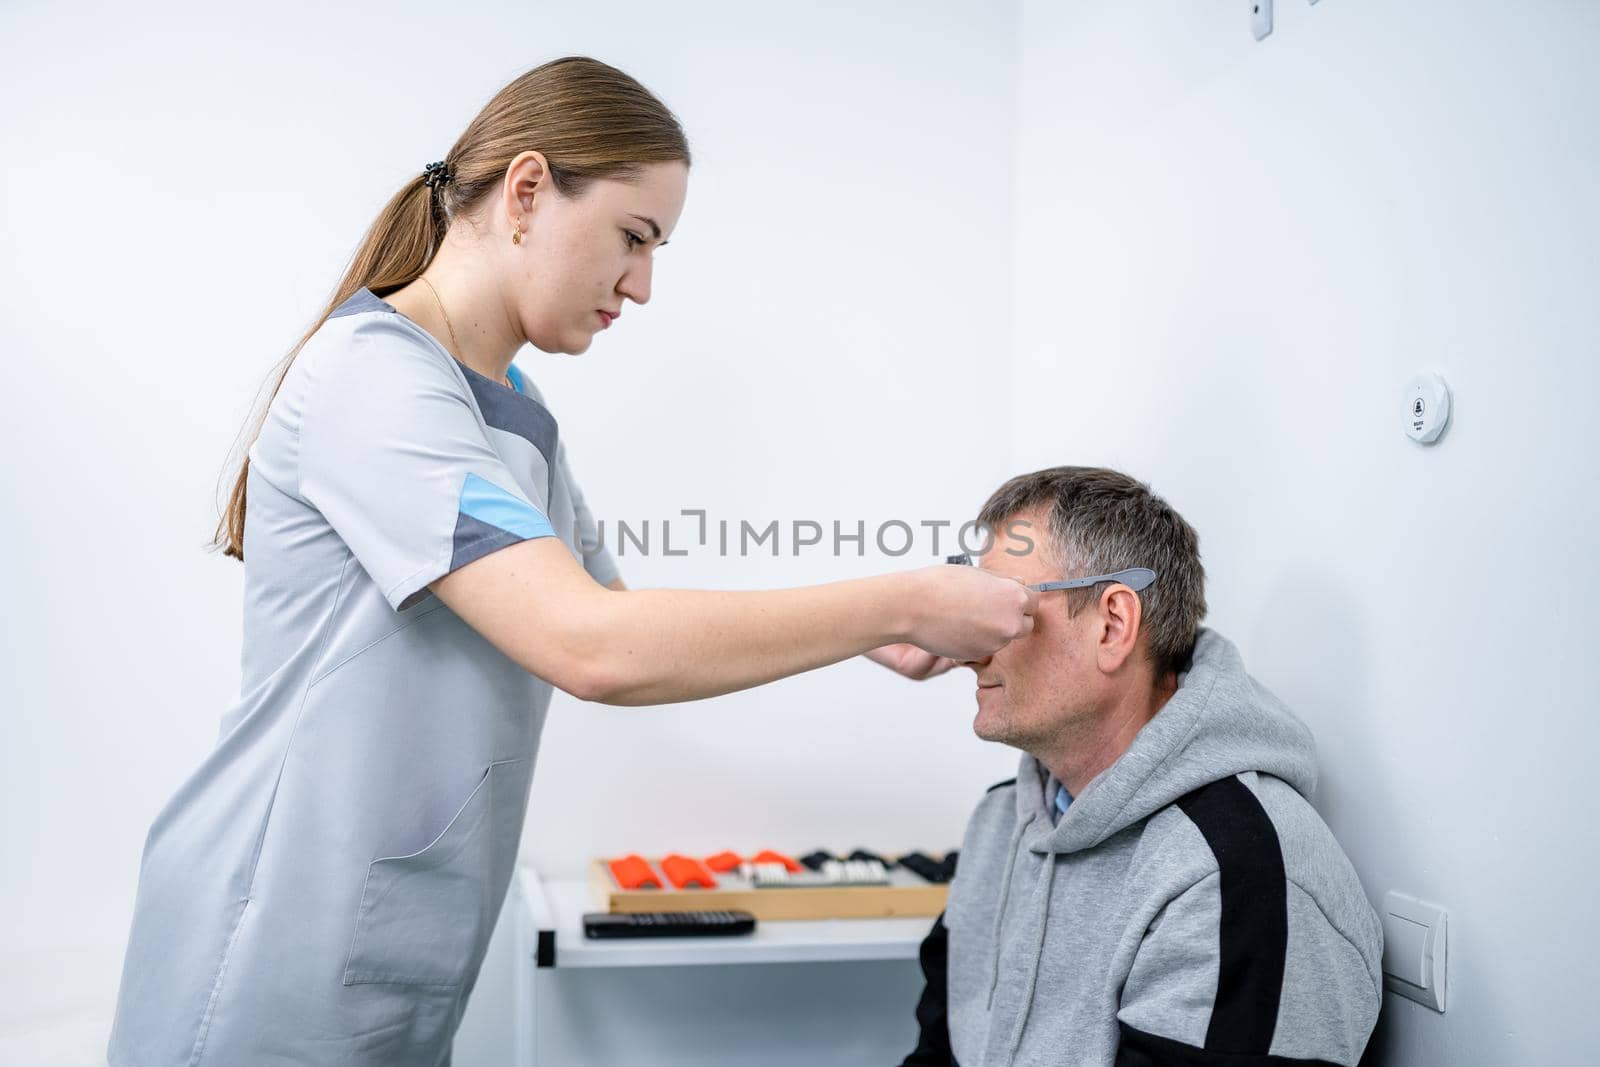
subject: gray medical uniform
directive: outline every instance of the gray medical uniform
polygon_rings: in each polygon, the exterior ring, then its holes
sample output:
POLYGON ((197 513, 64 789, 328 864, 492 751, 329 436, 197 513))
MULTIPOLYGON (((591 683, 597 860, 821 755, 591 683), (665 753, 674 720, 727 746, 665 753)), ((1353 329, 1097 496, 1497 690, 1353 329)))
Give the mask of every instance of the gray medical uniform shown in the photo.
POLYGON ((115 1067, 309 1065, 444 1065, 513 872, 550 687, 497 650, 429 591, 427 583, 485 554, 529 538, 557 536, 602 584, 617 574, 565 460, 554 417, 513 367, 517 390, 472 371, 388 303, 363 288, 342 305, 303 347, 270 406, 264 429, 249 454, 241 700, 223 717, 217 746, 158 814, 147 836, 108 1057, 115 1067))

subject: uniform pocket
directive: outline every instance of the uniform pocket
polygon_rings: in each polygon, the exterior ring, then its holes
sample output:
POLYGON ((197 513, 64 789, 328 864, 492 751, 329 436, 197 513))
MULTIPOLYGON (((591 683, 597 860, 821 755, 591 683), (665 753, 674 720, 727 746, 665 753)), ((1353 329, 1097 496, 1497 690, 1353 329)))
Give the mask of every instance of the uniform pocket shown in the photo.
POLYGON ((529 759, 493 762, 439 836, 421 850, 409 855, 374 859, 369 865, 342 984, 368 983, 459 986, 477 971, 503 897, 517 850, 528 781, 529 759))

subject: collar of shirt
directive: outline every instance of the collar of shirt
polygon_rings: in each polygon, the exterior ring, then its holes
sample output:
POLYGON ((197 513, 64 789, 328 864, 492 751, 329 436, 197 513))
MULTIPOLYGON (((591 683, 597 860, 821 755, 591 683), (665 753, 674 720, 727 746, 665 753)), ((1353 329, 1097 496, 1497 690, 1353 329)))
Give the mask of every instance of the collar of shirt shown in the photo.
POLYGON ((1047 795, 1051 795, 1050 787, 1054 784, 1053 803, 1049 813, 1053 825, 1058 824, 1061 815, 1065 813, 1074 798, 1054 776, 1045 765, 1039 763, 1037 768, 1042 787, 1047 795))
POLYGON ((1072 795, 1066 790, 1064 786, 1058 785, 1054 800, 1054 806, 1056 810, 1055 818, 1058 822, 1060 815, 1065 814, 1073 799, 1072 795))

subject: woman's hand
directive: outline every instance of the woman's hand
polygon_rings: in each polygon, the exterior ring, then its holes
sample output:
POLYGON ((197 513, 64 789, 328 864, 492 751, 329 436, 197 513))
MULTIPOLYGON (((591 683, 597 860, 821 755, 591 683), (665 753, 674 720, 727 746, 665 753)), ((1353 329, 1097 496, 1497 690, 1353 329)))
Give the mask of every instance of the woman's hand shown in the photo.
POLYGON ((900 643, 882 646, 866 651, 865 657, 913 680, 922 680, 939 675, 958 665, 955 660, 928 652, 910 643, 900 643))
POLYGON ((910 572, 914 581, 913 624, 908 640, 928 653, 960 663, 985 659, 1009 642, 1032 632, 1038 594, 1016 579, 998 576, 974 567, 943 564, 910 572))

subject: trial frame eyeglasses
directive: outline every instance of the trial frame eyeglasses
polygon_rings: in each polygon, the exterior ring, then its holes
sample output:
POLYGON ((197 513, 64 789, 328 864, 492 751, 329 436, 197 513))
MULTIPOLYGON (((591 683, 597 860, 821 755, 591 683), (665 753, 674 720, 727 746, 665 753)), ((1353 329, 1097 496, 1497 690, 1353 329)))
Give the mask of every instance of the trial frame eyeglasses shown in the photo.
MULTIPOLYGON (((1069 589, 1087 588, 1105 582, 1115 582, 1126 585, 1135 592, 1140 592, 1154 583, 1158 573, 1150 568, 1136 567, 1105 574, 1088 576, 1079 578, 1055 580, 1029 585, 1030 590, 1041 592, 1069 589)), ((974 562, 969 553, 947 556, 946 563, 973 566, 974 562)))

